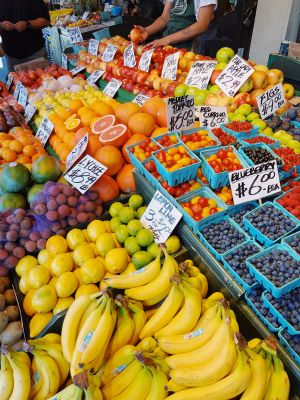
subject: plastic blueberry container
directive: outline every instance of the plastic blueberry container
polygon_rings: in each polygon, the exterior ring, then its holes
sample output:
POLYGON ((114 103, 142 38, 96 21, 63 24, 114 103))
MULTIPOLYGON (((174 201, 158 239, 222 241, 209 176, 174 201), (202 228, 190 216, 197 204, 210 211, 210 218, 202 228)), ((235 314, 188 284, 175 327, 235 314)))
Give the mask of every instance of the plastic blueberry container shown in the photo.
MULTIPOLYGON (((285 328, 281 328, 279 331, 278 335, 280 343, 286 348, 293 357, 298 364, 300 365, 300 356, 293 348, 289 343, 287 339, 284 336, 285 328)), ((300 334, 298 335, 295 336, 298 336, 300 335, 300 334)))
POLYGON ((300 232, 297 232, 293 234, 285 237, 286 238, 283 238, 281 242, 286 246, 287 246, 289 250, 290 249, 299 254, 300 257, 300 249, 299 252, 293 248, 292 248, 290 244, 292 240, 296 237, 298 237, 300 241, 300 232))
POLYGON ((238 223, 235 219, 236 215, 242 210, 250 206, 251 208, 251 210, 246 211, 246 213, 253 210, 253 209, 257 208, 259 204, 255 201, 251 201, 242 204, 230 206, 228 210, 228 214, 234 221, 238 223))

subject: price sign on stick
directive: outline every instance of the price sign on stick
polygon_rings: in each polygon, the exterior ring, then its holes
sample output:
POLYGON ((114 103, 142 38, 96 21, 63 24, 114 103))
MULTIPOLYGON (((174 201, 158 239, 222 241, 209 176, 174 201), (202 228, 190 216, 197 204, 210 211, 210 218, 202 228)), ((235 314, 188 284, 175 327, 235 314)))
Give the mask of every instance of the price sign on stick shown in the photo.
POLYGON ((85 11, 83 15, 82 16, 82 20, 87 20, 89 16, 89 11, 85 11))
POLYGON ((14 92, 13 96, 17 99, 18 99, 19 94, 21 87, 23 87, 22 83, 20 82, 21 81, 17 82, 14 92))
POLYGON ((284 95, 282 83, 279 83, 266 91, 260 95, 256 97, 260 115, 262 119, 266 119, 274 113, 283 106, 287 102, 284 95))
POLYGON ((194 127, 195 117, 194 97, 189 95, 185 96, 168 98, 167 103, 167 113, 168 127, 169 131, 180 130, 194 127))
POLYGON ((10 73, 9 72, 7 79, 6 86, 7 90, 9 90, 13 81, 13 75, 10 73))
POLYGON ((18 103, 24 107, 24 109, 25 109, 27 102, 28 96, 28 92, 26 88, 22 85, 20 88, 18 98, 18 103))
POLYGON ((54 128, 54 126, 52 122, 46 117, 44 117, 40 125, 36 134, 36 138, 41 142, 44 147, 46 143, 54 128))
POLYGON ((172 233, 178 223, 182 217, 182 215, 174 205, 168 200, 157 190, 141 219, 142 224, 153 232, 155 243, 164 243, 172 233))
POLYGON ((180 52, 176 52, 166 57, 164 61, 161 77, 164 79, 176 80, 177 71, 180 52))
POLYGON ((115 55, 118 49, 117 46, 116 46, 109 44, 108 44, 105 49, 101 58, 102 60, 103 61, 108 62, 113 61, 115 55))
POLYGON ((198 107, 199 113, 199 120, 202 127, 216 128, 217 127, 228 122, 228 118, 227 109, 226 107, 200 106, 198 107))
POLYGON ((150 65, 152 57, 154 50, 155 49, 152 49, 147 51, 142 54, 139 62, 138 69, 147 72, 149 72, 150 65))
POLYGON ((147 101, 150 97, 140 94, 139 94, 133 99, 132 103, 133 102, 141 106, 147 101))
POLYGON ((73 149, 69 154, 66 160, 66 171, 68 171, 73 165, 81 156, 85 151, 88 144, 88 135, 87 133, 73 149))
POLYGON ((76 67, 70 71, 72 74, 72 75, 76 75, 78 73, 82 71, 87 67, 84 66, 80 66, 76 67))
POLYGON ((62 58, 61 63, 63 68, 68 69, 68 58, 66 54, 64 53, 62 53, 62 58))
POLYGON ((87 81, 89 84, 95 84, 100 78, 104 73, 106 71, 99 70, 94 71, 88 78, 87 81))
POLYGON ((225 94, 230 97, 233 97, 243 84, 252 74, 254 70, 246 61, 237 55, 236 54, 227 66, 218 77, 216 80, 216 83, 225 94))
POLYGON ((121 87, 122 83, 122 82, 114 78, 107 84, 107 85, 103 91, 104 94, 112 98, 114 97, 114 96, 117 92, 120 87, 121 87))
POLYGON ((271 161, 229 173, 230 184, 233 196, 234 204, 239 204, 264 198, 275 194, 281 192, 281 189, 276 159, 271 161))
POLYGON ((100 163, 89 155, 87 155, 81 160, 63 176, 70 184, 83 194, 104 174, 107 169, 107 167, 100 163))
POLYGON ((126 48, 124 52, 124 66, 133 67, 136 65, 136 59, 135 57, 133 43, 132 43, 127 47, 126 48))
POLYGON ((73 28, 68 28, 68 32, 71 43, 74 44, 78 43, 83 41, 83 38, 79 27, 75 27, 73 28))
POLYGON ((217 63, 216 61, 196 61, 192 66, 192 67, 189 72, 185 82, 187 85, 199 88, 199 89, 204 90, 206 89, 209 83, 212 74, 215 67, 217 63))
POLYGON ((28 103, 25 109, 25 115, 24 113, 25 122, 28 123, 29 123, 32 118, 36 112, 37 110, 37 108, 33 105, 29 103, 28 103))
POLYGON ((88 53, 89 53, 96 56, 98 55, 98 51, 99 43, 101 43, 97 40, 95 39, 90 39, 88 49, 88 53))

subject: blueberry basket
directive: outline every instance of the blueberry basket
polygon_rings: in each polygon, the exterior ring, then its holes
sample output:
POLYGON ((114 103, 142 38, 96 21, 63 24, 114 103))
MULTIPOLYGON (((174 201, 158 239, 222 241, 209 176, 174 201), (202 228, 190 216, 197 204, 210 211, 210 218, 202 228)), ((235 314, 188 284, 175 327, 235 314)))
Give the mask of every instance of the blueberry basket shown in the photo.
POLYGON ((282 163, 280 166, 278 163, 278 169, 280 169, 283 165, 283 161, 280 158, 280 157, 275 154, 269 146, 263 143, 258 143, 256 144, 247 144, 242 146, 239 150, 239 151, 244 159, 245 159, 249 166, 255 166, 254 162, 245 154, 244 149, 249 147, 252 148, 262 148, 268 151, 274 158, 274 160, 280 160, 282 163))
POLYGON ((229 185, 229 176, 227 171, 218 173, 216 173, 212 167, 211 167, 206 159, 210 156, 216 153, 217 150, 223 150, 223 149, 227 150, 232 147, 234 153, 239 160, 243 168, 247 168, 248 164, 234 147, 235 146, 227 146, 225 147, 221 147, 217 149, 207 150, 201 152, 200 157, 202 160, 202 171, 208 181, 210 186, 214 189, 217 189, 221 187, 229 185))
POLYGON ((201 163, 200 159, 192 152, 185 146, 179 143, 169 147, 164 150, 166 151, 174 147, 184 146, 191 159, 197 160, 195 163, 181 168, 172 172, 168 171, 157 158, 156 156, 159 150, 155 152, 153 156, 158 172, 163 179, 167 181, 169 185, 174 186, 192 179, 195 179, 197 174, 198 168, 200 167, 201 163))
POLYGON ((228 208, 228 215, 237 223, 242 226, 243 226, 243 216, 250 211, 258 207, 259 204, 255 201, 251 201, 249 202, 237 205, 234 205, 228 208))
POLYGON ((300 232, 297 232, 293 234, 282 239, 282 244, 283 244, 294 251, 300 256, 300 232), (293 247, 293 242, 296 238, 298 241, 297 245, 299 246, 297 248, 293 247))
POLYGON ((203 127, 197 127, 199 128, 195 128, 183 131, 182 132, 180 136, 180 140, 184 134, 184 136, 191 136, 193 133, 198 132, 202 130, 208 131, 208 136, 216 142, 216 145, 209 146, 192 150, 195 154, 199 156, 200 155, 202 151, 219 148, 221 145, 221 143, 217 137, 212 133, 210 129, 203 127))
MULTIPOLYGON (((279 340, 282 345, 286 348, 298 364, 300 365, 300 356, 294 349, 290 344, 288 340, 284 335, 285 333, 286 335, 286 330, 283 328, 281 328, 278 334, 279 340)), ((300 335, 292 335, 295 339, 295 337, 299 338, 299 343, 300 341, 300 335)))
POLYGON ((300 256, 294 251, 289 249, 285 246, 281 244, 278 244, 262 251, 261 252, 250 257, 246 261, 246 265, 248 266, 250 273, 256 280, 258 282, 268 291, 272 293, 275 298, 280 298, 287 293, 300 286, 300 277, 297 278, 279 287, 277 286, 270 280, 260 271, 257 269, 253 263, 253 261, 259 257, 262 257, 274 250, 286 251, 288 255, 292 257, 295 261, 300 262, 300 256))
MULTIPOLYGON (((279 140, 273 138, 269 138, 273 141, 273 143, 267 144, 263 142, 260 142, 266 145, 272 149, 273 148, 279 148, 281 144, 279 140)), ((250 139, 252 138, 244 138, 246 139, 241 139, 239 140, 242 145, 245 146, 257 144, 261 144, 259 143, 250 143, 245 140, 250 139)), ((263 138, 266 138, 266 135, 265 135, 258 133, 255 136, 255 138, 261 138, 263 141, 263 138)))
POLYGON ((258 127, 254 127, 250 130, 249 131, 237 132, 226 127, 226 125, 222 125, 221 127, 223 131, 231 135, 240 140, 241 138, 241 140, 255 137, 259 131, 259 129, 258 127))
MULTIPOLYGON (((173 132, 168 132, 164 134, 157 136, 154 138, 153 139, 154 142, 162 148, 166 148, 163 145, 159 143, 159 140, 163 139, 166 136, 174 136, 172 135, 176 136, 177 140, 177 143, 181 143, 179 137, 179 132, 175 131, 173 132)), ((174 144, 176 144, 175 142, 174 144)))
POLYGON ((297 128, 300 128, 300 122, 296 121, 290 121, 290 124, 297 128))
POLYGON ((265 247, 269 247, 281 241, 281 239, 297 230, 299 226, 299 221, 295 217, 291 216, 288 212, 283 210, 279 208, 274 204, 270 202, 267 202, 262 205, 247 213, 243 218, 243 225, 246 231, 256 240, 265 247), (271 240, 265 235, 248 220, 249 216, 253 213, 262 208, 268 206, 273 207, 282 212, 286 217, 294 223, 294 227, 292 229, 276 239, 277 240, 271 240))

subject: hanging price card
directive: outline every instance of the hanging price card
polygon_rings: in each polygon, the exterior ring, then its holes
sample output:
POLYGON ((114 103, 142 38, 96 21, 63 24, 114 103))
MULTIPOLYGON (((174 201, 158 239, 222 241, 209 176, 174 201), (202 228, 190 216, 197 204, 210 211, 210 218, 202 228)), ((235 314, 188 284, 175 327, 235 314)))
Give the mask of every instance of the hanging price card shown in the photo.
POLYGON ((155 49, 152 49, 147 51, 142 54, 139 62, 138 69, 147 72, 149 72, 150 65, 152 57, 154 50, 155 49))
POLYGON ((100 78, 104 73, 106 71, 99 70, 94 71, 87 79, 87 82, 90 84, 95 84, 100 78))
POLYGON ((167 112, 168 128, 170 131, 179 130, 190 128, 194 128, 195 116, 194 97, 189 95, 186 96, 167 98, 167 112))
POLYGON ((180 52, 176 52, 166 57, 164 61, 161 77, 164 79, 176 80, 177 71, 180 52))
POLYGON ((72 15, 69 20, 69 21, 73 23, 78 21, 78 17, 74 15, 72 15))
POLYGON ((7 90, 9 90, 13 81, 13 75, 10 73, 9 72, 7 79, 6 86, 7 90))
POLYGON ((114 96, 117 92, 120 87, 121 87, 122 83, 122 82, 114 78, 107 84, 107 85, 103 91, 104 94, 112 98, 114 97, 114 96))
POLYGON ((228 173, 234 202, 234 204, 239 204, 250 201, 256 200, 273 195, 282 191, 281 190, 277 164, 276 159, 268 162, 244 169, 228 173))
POLYGON ((22 84, 19 80, 19 82, 17 82, 14 92, 13 96, 17 99, 18 99, 20 89, 22 89, 20 88, 24 86, 22 84))
POLYGON ((18 98, 18 103, 24 107, 24 109, 25 109, 27 102, 28 96, 28 92, 26 88, 22 85, 20 88, 18 98))
POLYGON ((109 44, 108 44, 105 49, 101 58, 102 60, 103 61, 108 62, 113 61, 115 55, 118 49, 117 46, 116 46, 109 44))
POLYGON ((251 76, 254 70, 246 61, 237 55, 236 54, 227 66, 221 73, 216 80, 216 83, 225 94, 230 97, 233 97, 246 80, 251 76))
POLYGON ((85 151, 88 144, 88 132, 73 149, 69 154, 66 160, 66 171, 68 171, 73 165, 81 156, 85 151))
POLYGON ((76 75, 78 73, 82 71, 87 67, 84 66, 80 66, 76 67, 70 71, 72 74, 72 75, 76 75))
POLYGON ((227 109, 226 107, 203 106, 199 106, 198 108, 199 114, 199 120, 202 128, 203 127, 215 128, 217 127, 228 122, 228 118, 227 109))
POLYGON ((68 32, 71 43, 74 44, 78 43, 83 41, 83 38, 79 27, 75 27, 73 28, 68 28, 68 32))
POLYGON ((90 13, 88 12, 90 11, 85 11, 83 15, 82 16, 82 20, 87 20, 88 18, 90 13))
POLYGON ((135 57, 133 43, 132 43, 127 47, 126 48, 124 52, 124 66, 133 67, 136 65, 136 59, 135 57))
POLYGON ((141 106, 147 101, 150 97, 140 94, 139 94, 133 99, 132 103, 133 102, 141 106))
POLYGON ((95 39, 90 39, 88 48, 88 52, 93 55, 97 56, 98 54, 99 41, 95 39))
POLYGON ((74 187, 83 194, 104 174, 107 169, 107 167, 100 163, 89 155, 87 155, 81 160, 72 168, 64 175, 64 178, 74 187))
POLYGON ((44 117, 41 123, 35 136, 42 144, 44 147, 46 143, 54 128, 54 126, 52 122, 46 117, 44 117))
POLYGON ((62 53, 62 58, 61 63, 63 68, 68 69, 68 58, 66 54, 64 53, 62 53))
POLYGON ((190 86, 196 87, 202 90, 205 90, 209 84, 210 78, 217 63, 216 61, 196 61, 192 66, 192 67, 189 72, 187 77, 185 83, 190 86))
POLYGON ((168 200, 157 190, 141 219, 142 224, 153 232, 155 243, 165 243, 168 238, 171 234, 182 217, 182 215, 174 205, 168 200))
POLYGON ((284 95, 282 83, 279 83, 266 91, 260 95, 256 97, 257 103, 259 110, 260 115, 262 119, 266 119, 274 113, 283 106, 287 102, 284 95))
POLYGON ((37 110, 37 108, 33 105, 29 103, 28 103, 25 109, 25 115, 24 113, 25 122, 28 123, 29 123, 36 112, 37 110))

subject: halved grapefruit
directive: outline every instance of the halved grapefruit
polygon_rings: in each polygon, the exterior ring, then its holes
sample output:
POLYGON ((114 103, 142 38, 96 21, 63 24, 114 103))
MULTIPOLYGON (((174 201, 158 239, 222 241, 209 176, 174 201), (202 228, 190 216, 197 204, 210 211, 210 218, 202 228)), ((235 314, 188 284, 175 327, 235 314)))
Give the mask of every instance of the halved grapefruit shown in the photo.
POLYGON ((99 134, 104 130, 111 127, 115 124, 115 121, 116 119, 114 115, 109 114, 102 117, 98 117, 93 119, 90 126, 92 133, 97 134, 99 134))
POLYGON ((106 129, 100 133, 99 139, 102 145, 110 145, 118 147, 122 146, 127 140, 128 138, 128 130, 126 126, 122 124, 118 124, 113 126, 106 129))

